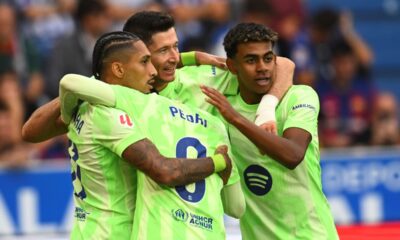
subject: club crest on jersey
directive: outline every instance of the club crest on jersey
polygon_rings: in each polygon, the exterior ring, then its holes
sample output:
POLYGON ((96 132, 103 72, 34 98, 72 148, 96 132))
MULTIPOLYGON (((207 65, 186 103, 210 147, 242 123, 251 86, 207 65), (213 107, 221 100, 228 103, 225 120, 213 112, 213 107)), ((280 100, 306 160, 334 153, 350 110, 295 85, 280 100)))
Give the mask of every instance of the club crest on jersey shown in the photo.
POLYGON ((119 116, 120 124, 123 125, 131 127, 133 126, 133 124, 130 118, 127 114, 122 114, 119 116))
POLYGON ((247 187, 250 191, 256 195, 261 196, 267 194, 270 190, 272 186, 273 180, 272 182, 272 177, 268 170, 258 165, 251 165, 246 168, 246 169, 243 174, 244 176, 245 183, 247 187))

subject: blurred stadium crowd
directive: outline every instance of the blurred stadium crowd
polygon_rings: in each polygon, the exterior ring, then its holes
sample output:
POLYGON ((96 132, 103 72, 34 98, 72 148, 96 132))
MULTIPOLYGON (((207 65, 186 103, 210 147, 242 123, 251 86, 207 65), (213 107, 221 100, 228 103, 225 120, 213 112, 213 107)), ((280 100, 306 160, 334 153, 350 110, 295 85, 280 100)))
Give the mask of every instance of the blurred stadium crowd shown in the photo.
POLYGON ((28 144, 21 140, 21 126, 36 108, 58 96, 58 84, 61 77, 68 72, 91 76, 91 54, 96 39, 102 34, 111 30, 120 30, 125 20, 135 12, 143 10, 160 10, 170 12, 175 18, 177 31, 180 42, 180 51, 196 50, 205 51, 224 56, 222 40, 228 28, 239 21, 251 21, 266 24, 279 33, 280 39, 275 49, 277 54, 292 59, 296 64, 295 84, 308 84, 316 89, 321 100, 320 127, 320 143, 323 148, 380 145, 396 145, 400 143, 398 106, 395 94, 380 90, 376 87, 378 79, 374 73, 374 50, 355 28, 352 12, 325 7, 311 10, 308 6, 312 0, 122 0, 0 0, 0 166, 9 167, 21 167, 50 159, 63 159, 67 157, 66 147, 67 139, 62 137, 38 144, 28 144))

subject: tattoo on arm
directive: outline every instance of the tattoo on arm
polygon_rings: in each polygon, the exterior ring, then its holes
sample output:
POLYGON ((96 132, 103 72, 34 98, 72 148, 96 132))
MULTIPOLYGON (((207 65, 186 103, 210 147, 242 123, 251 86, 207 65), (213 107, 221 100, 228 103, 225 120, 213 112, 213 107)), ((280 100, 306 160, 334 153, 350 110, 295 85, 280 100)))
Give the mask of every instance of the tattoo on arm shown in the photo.
POLYGON ((148 139, 143 139, 131 145, 124 151, 122 155, 124 159, 139 170, 143 172, 159 184, 164 184, 170 186, 184 185, 198 181, 207 177, 214 172, 214 165, 211 158, 200 158, 196 159, 178 158, 168 158, 161 155, 155 145, 148 139))

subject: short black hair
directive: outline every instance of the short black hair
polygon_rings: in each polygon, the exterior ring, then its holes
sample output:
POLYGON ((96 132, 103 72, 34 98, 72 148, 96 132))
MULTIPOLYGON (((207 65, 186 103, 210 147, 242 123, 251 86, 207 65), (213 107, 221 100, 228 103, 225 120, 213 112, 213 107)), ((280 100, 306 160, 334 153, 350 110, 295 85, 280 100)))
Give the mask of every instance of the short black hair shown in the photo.
POLYGON ((117 51, 124 50, 128 48, 133 48, 133 42, 140 41, 139 37, 131 33, 122 31, 113 31, 115 32, 110 32, 103 35, 97 40, 93 51, 92 60, 92 74, 96 79, 100 79, 100 76, 103 70, 103 64, 105 59, 113 53, 117 51))
POLYGON ((130 32, 138 36, 143 40, 145 44, 150 44, 153 35, 160 32, 164 32, 175 26, 175 22, 172 16, 168 14, 163 12, 149 11, 141 11, 131 16, 126 22, 123 27, 123 31, 130 32))
POLYGON ((228 58, 232 58, 236 55, 237 51, 237 46, 242 43, 253 42, 271 42, 273 47, 278 38, 278 34, 271 29, 261 24, 253 23, 241 23, 229 30, 225 37, 223 44, 228 58))
POLYGON ((80 21, 85 17, 89 15, 93 15, 103 13, 107 11, 107 6, 104 0, 79 0, 75 14, 77 21, 80 21))

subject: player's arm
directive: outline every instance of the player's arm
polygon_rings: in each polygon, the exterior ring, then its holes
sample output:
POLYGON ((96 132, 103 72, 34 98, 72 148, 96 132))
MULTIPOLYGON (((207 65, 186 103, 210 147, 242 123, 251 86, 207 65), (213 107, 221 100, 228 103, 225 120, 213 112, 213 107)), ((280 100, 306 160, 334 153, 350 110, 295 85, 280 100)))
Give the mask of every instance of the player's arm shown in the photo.
POLYGON ((76 74, 66 74, 60 81, 60 88, 61 110, 61 116, 63 121, 68 124, 71 120, 74 110, 78 103, 79 99, 88 102, 92 104, 98 104, 103 105, 109 107, 115 107, 115 95, 110 85, 103 82, 102 81, 76 74))
MULTIPOLYGON (((160 154, 160 153, 154 144, 146 138, 132 144, 125 149, 122 154, 123 159, 124 159, 139 170, 143 172, 157 183, 169 186, 173 186, 184 185, 198 181, 207 177, 216 172, 224 172, 227 165, 230 165, 230 159, 226 152, 222 151, 212 157, 208 157, 195 159, 177 158, 168 158, 160 154)), ((227 179, 224 180, 226 183, 227 179)))
POLYGON ((268 94, 264 95, 261 101, 257 110, 255 124, 272 133, 277 134, 275 113, 275 109, 280 100, 281 100, 287 91, 293 84, 293 77, 294 73, 295 65, 290 59, 282 57, 276 56, 276 71, 275 80, 268 94))
POLYGON ((65 134, 68 130, 67 127, 61 119, 60 114, 60 102, 59 98, 55 98, 50 102, 42 106, 34 111, 33 113, 24 125, 22 129, 22 138, 26 141, 35 143, 44 141, 59 135, 65 134))
POLYGON ((60 80, 60 99, 57 98, 39 108, 35 111, 24 125, 22 129, 22 136, 25 141, 32 142, 39 142, 44 141, 56 136, 64 134, 68 131, 67 126, 71 119, 73 111, 76 107, 79 100, 80 99, 96 104, 102 104, 108 106, 113 106, 115 103, 114 93, 111 87, 103 82, 76 74, 67 74, 60 80))
POLYGON ((212 65, 222 69, 227 69, 226 60, 226 58, 210 54, 205 52, 197 51, 193 51, 189 52, 184 52, 180 54, 180 62, 177 67, 189 66, 208 65, 212 65))
POLYGON ((308 131, 294 127, 286 129, 283 133, 282 137, 272 134, 266 131, 260 131, 259 127, 234 110, 226 98, 226 97, 214 89, 202 85, 203 92, 209 97, 208 102, 217 107, 222 116, 231 124, 233 125, 251 141, 262 151, 289 169, 294 169, 303 159, 308 146, 311 141, 311 135, 308 131))
POLYGON ((225 185, 223 189, 221 191, 221 197, 224 209, 224 212, 228 215, 235 218, 239 218, 243 215, 245 211, 246 205, 243 192, 241 188, 240 181, 237 181, 236 183, 229 185, 225 185))

